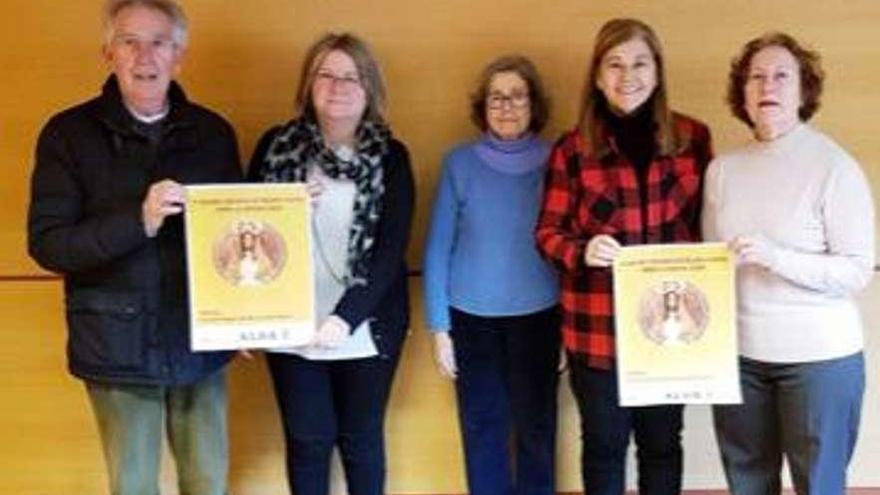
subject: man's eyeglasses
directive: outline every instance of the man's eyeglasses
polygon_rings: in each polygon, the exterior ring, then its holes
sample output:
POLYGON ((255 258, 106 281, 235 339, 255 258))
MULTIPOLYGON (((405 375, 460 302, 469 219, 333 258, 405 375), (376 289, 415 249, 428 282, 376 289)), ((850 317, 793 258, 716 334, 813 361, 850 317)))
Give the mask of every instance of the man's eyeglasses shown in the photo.
POLYGON ((501 110, 508 104, 513 108, 520 109, 529 105, 530 101, 528 93, 520 93, 519 92, 508 95, 501 93, 491 93, 487 96, 486 101, 487 108, 495 110, 501 110))
POLYGON ((361 82, 357 75, 347 74, 340 76, 338 76, 331 72, 327 71, 319 71, 315 76, 315 81, 322 84, 331 85, 338 83, 343 90, 351 90, 360 87, 361 82))

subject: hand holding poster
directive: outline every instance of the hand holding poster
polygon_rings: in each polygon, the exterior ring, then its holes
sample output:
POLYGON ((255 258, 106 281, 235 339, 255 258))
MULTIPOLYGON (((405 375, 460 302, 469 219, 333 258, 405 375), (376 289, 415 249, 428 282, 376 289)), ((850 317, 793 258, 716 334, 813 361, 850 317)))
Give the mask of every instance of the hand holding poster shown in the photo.
POLYGON ((187 205, 185 214, 190 302, 191 340, 193 350, 290 347, 306 344, 312 339, 315 327, 313 278, 309 222, 310 206, 309 197, 302 184, 238 184, 240 185, 187 186, 187 205))
POLYGON ((740 395, 735 326, 734 271, 731 253, 724 244, 679 244, 624 247, 614 263, 614 294, 618 371, 621 406, 637 406, 657 404, 675 404, 740 403, 740 395))

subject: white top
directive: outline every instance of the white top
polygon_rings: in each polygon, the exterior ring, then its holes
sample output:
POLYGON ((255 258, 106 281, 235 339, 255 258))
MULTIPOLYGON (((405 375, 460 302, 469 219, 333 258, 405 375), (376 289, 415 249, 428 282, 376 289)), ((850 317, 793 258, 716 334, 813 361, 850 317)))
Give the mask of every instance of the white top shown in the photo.
MULTIPOLYGON (((319 180, 323 186, 323 190, 317 203, 312 209, 313 262, 315 279, 316 321, 319 326, 332 313, 346 289, 342 281, 344 276, 348 273, 347 258, 349 233, 353 217, 354 198, 356 191, 354 181, 342 178, 334 179, 325 174, 317 167, 311 167, 309 174, 310 178, 319 180)), ((352 334, 340 347, 332 349, 312 347, 300 347, 284 349, 279 352, 293 353, 312 360, 335 360, 360 358, 376 356, 378 352, 372 337, 369 318, 359 325, 352 334)))
POLYGON ((859 351, 863 348, 862 325, 853 296, 868 284, 873 274, 874 254, 874 207, 868 184, 857 162, 829 137, 804 123, 785 135, 770 142, 754 142, 714 159, 707 170, 703 219, 703 234, 706 241, 729 241, 737 236, 762 235, 778 245, 774 265, 768 271, 749 264, 737 268, 738 325, 740 354, 751 359, 780 363, 814 361, 842 357, 859 351))

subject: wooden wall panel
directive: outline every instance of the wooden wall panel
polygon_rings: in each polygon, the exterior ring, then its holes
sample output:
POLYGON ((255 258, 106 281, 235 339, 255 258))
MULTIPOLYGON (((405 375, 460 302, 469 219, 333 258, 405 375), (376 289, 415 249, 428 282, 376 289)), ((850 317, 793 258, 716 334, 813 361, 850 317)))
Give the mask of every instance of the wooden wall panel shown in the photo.
MULTIPOLYGON (((728 61, 746 39, 773 28, 789 31, 821 50, 829 75, 824 104, 815 122, 834 136, 862 162, 874 184, 880 183, 880 124, 870 110, 880 108, 880 67, 875 62, 880 54, 880 34, 876 31, 880 5, 872 0, 833 2, 786 0, 718 0, 555 2, 489 0, 477 3, 455 0, 442 2, 310 0, 251 0, 244 9, 237 1, 191 0, 184 3, 192 20, 192 42, 181 80, 193 98, 226 114, 237 128, 245 162, 262 130, 290 117, 298 70, 307 45, 325 30, 353 30, 370 41, 382 60, 389 86, 391 119, 395 132, 409 144, 418 173, 418 217, 410 259, 418 265, 433 190, 443 152, 455 143, 476 135, 467 115, 467 97, 478 71, 489 59, 502 53, 521 52, 533 58, 546 79, 555 108, 546 135, 550 140, 573 123, 593 35, 602 22, 613 16, 636 16, 652 24, 664 41, 673 105, 710 123, 719 151, 745 139, 747 130, 730 117, 722 101, 728 61)), ((14 15, 4 16, 0 62, 8 74, 0 82, 0 121, 3 129, 0 159, 8 168, 0 192, 9 205, 0 212, 0 274, 37 272, 24 253, 22 230, 34 141, 41 125, 53 112, 94 95, 106 74, 99 56, 100 26, 96 5, 90 2, 6 1, 14 15)))

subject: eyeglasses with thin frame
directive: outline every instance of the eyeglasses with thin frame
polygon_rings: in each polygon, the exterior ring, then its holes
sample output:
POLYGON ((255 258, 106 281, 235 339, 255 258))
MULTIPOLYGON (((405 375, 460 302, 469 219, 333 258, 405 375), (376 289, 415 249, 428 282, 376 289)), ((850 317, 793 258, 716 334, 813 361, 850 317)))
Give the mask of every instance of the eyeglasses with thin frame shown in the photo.
POLYGON ((529 94, 524 92, 515 92, 509 95, 498 92, 493 92, 488 95, 486 99, 487 109, 498 110, 504 109, 507 104, 509 104, 511 108, 520 109, 527 107, 530 102, 529 94))
POLYGON ((354 74, 337 75, 329 71, 321 70, 315 74, 315 82, 331 86, 338 83, 341 88, 345 90, 352 90, 361 87, 361 82, 358 76, 354 74))

